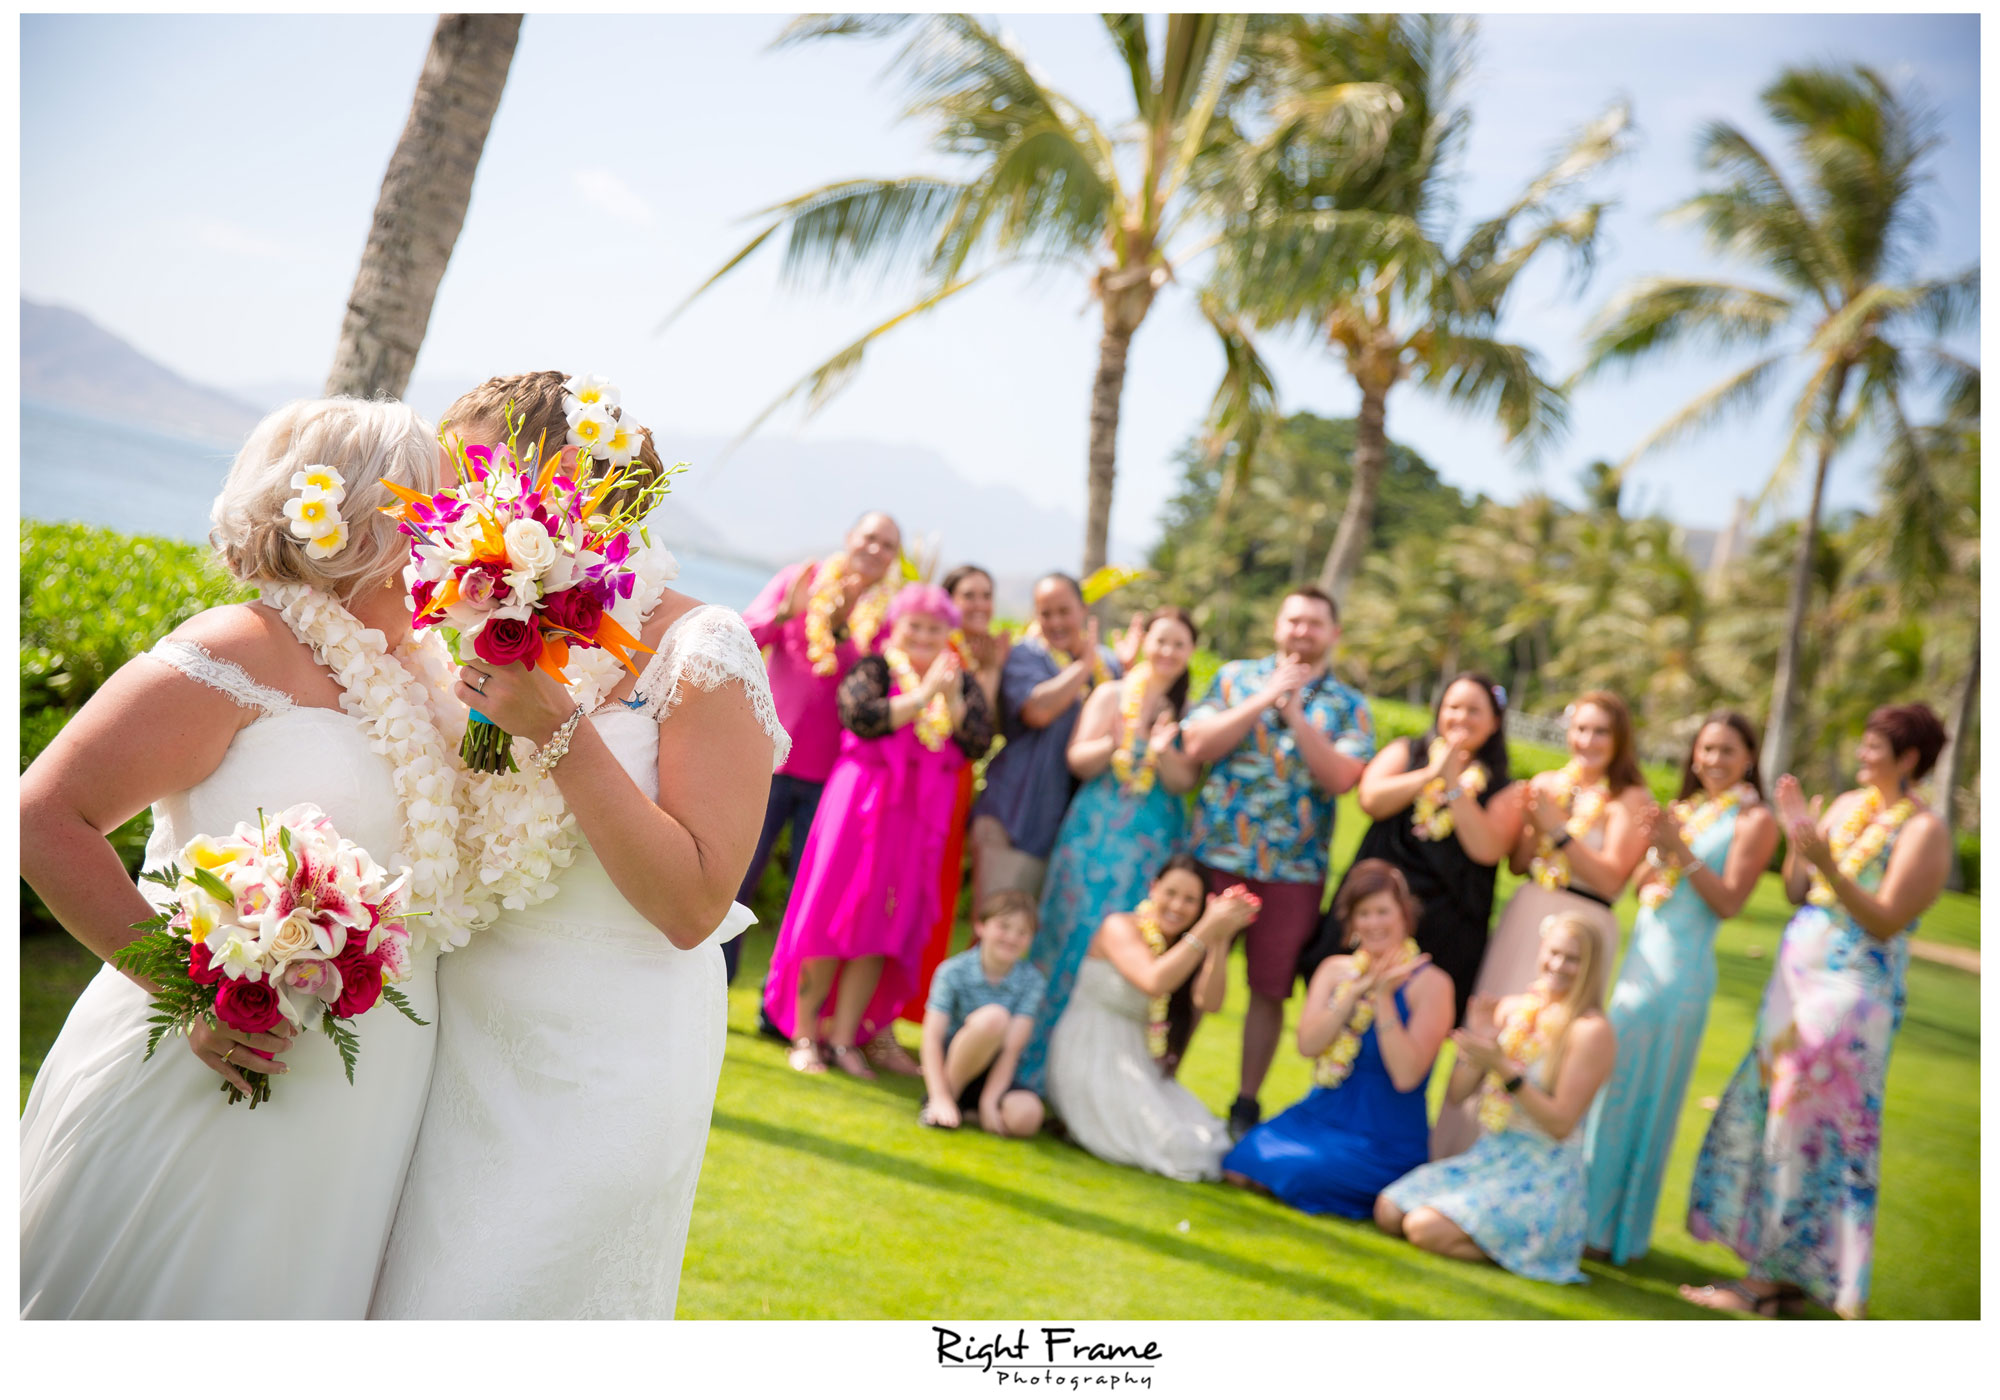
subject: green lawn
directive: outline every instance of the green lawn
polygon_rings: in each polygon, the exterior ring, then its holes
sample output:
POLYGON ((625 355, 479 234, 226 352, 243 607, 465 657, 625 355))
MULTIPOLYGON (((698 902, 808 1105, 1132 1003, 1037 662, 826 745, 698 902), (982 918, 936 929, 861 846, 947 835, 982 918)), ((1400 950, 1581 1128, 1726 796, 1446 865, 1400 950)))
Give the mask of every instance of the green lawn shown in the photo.
MULTIPOLYGON (((1670 1169, 1652 1254, 1624 1269, 1586 1263, 1590 1285, 1562 1288, 1421 1254, 1362 1225, 1307 1217, 1230 1187, 1184 1185, 1103 1164, 1047 1136, 1025 1143, 919 1128, 917 1081, 887 1078, 866 1085, 837 1074, 808 1079, 785 1068, 782 1045, 756 1035, 756 997, 776 918, 751 931, 745 966, 731 995, 729 1048, 684 1269, 679 1312, 683 1318, 953 1318, 1710 1317, 1678 1300, 1674 1286, 1740 1270, 1726 1249, 1694 1243, 1681 1227, 1691 1164, 1708 1116, 1702 1099, 1718 1094, 1747 1046, 1757 1002, 1788 910, 1770 878, 1744 915, 1721 932, 1721 985, 1670 1169)), ((1978 1317, 1978 978, 1918 961, 1909 972, 1909 1010, 1890 1067, 1874 1294, 1875 1316, 1903 1318, 1978 1317)), ((36 937, 22 943, 22 1094, 92 961, 67 941, 36 937)), ((1243 1000, 1241 985, 1197 1037, 1184 1074, 1191 1087, 1218 1110, 1233 1096, 1243 1000)), ((1952 897, 1925 922, 1925 936, 1977 946, 1977 901, 1952 897)), ((1264 1092, 1269 1113, 1304 1095, 1309 1065, 1283 1051, 1264 1092)), ((1363 823, 1344 800, 1339 859, 1343 866, 1363 823)), ((767 911, 783 893, 774 875, 759 896, 767 911)))

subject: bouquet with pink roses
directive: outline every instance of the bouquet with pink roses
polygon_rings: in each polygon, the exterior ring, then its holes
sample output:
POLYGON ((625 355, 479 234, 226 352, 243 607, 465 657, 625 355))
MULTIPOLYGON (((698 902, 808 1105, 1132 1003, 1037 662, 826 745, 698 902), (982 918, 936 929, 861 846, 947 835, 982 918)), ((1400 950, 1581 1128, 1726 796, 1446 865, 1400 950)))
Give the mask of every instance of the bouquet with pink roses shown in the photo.
MULTIPOLYGON (((508 405, 505 446, 468 445, 449 438, 458 483, 427 495, 384 481, 404 504, 385 508, 411 540, 413 626, 439 626, 461 666, 471 652, 494 667, 540 668, 563 684, 570 647, 603 648, 636 673, 630 652, 650 650, 611 617, 613 605, 632 594, 637 574, 626 562, 641 522, 670 490, 669 475, 629 467, 640 450, 642 428, 611 415, 618 392, 600 379, 582 376, 566 384, 571 441, 551 455, 545 443, 519 445, 520 423, 508 405), (607 511, 607 496, 622 489, 623 501, 607 511), (593 462, 601 456, 607 467, 593 478, 593 462)), ((510 737, 474 710, 459 753, 471 770, 494 773, 515 770, 510 737)))
MULTIPOLYGON (((400 901, 409 870, 392 877, 359 846, 339 836, 319 807, 302 803, 222 838, 199 834, 182 848, 171 867, 145 877, 173 890, 173 898, 156 917, 135 926, 143 935, 114 955, 118 967, 157 986, 146 1055, 149 1059, 165 1034, 186 1032, 198 1017, 250 1033, 270 1032, 282 1020, 299 1029, 314 1019, 335 1044, 351 1084, 359 1042, 349 1023, 385 1000, 418 1024, 424 1024, 394 985, 409 976, 409 938, 400 901)), ((268 1074, 246 1070, 252 1110, 270 1095, 268 1074)), ((227 1081, 221 1086, 233 1104, 246 1096, 227 1081)))

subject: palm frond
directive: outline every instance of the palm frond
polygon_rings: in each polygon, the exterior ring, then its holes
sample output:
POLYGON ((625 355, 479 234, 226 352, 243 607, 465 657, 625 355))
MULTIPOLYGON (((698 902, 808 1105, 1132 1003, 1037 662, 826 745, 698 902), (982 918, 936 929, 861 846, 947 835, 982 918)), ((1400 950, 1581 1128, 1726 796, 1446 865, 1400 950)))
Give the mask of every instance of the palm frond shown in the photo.
MULTIPOLYGON (((1162 210, 1186 181, 1199 156, 1210 143, 1211 127, 1225 92, 1248 24, 1245 16, 1204 16, 1209 22, 1198 46, 1188 46, 1187 61, 1197 64, 1187 103, 1177 114, 1181 129, 1170 165, 1161 175, 1155 199, 1155 210, 1162 210)), ((1176 42, 1184 27, 1175 27, 1184 16, 1174 15, 1169 18, 1169 64, 1180 50, 1176 42)), ((1170 86, 1163 75, 1162 111, 1176 111, 1163 99, 1170 86)), ((1177 99, 1183 77, 1175 75, 1172 87, 1177 99)))
POLYGON ((1253 230, 1226 242, 1217 264, 1218 284, 1229 303, 1247 312, 1257 324, 1270 327, 1296 321, 1315 323, 1367 282, 1386 281, 1417 294, 1446 271, 1449 262, 1414 219, 1369 211, 1336 210, 1282 215, 1257 222, 1253 230))
POLYGON ((1136 110, 1142 123, 1153 120, 1153 105, 1155 98, 1149 43, 1145 26, 1146 15, 1102 13, 1100 17, 1113 44, 1126 68, 1132 91, 1136 110))
POLYGON ((1107 223, 1118 217, 1117 190, 1106 185, 1091 151, 1077 144, 1075 133, 1051 114, 1022 126, 968 188, 961 215, 945 230, 937 260, 937 275, 946 281, 959 277, 984 239, 1004 253, 1067 254, 1094 250, 1107 223))
MULTIPOLYGON (((1581 129, 1542 172, 1532 179, 1509 209, 1471 229, 1455 262, 1463 269, 1482 269, 1499 259, 1512 225, 1521 218, 1540 217, 1547 224, 1561 222, 1554 214, 1553 202, 1562 194, 1628 150, 1629 107, 1619 102, 1581 129)), ((1586 269, 1596 227, 1595 217, 1586 221, 1590 237, 1570 242, 1586 269)))
POLYGON ((1522 346, 1482 336, 1452 333, 1434 336, 1421 371, 1423 383, 1441 392, 1447 400, 1464 407, 1493 413, 1500 421, 1508 441, 1531 456, 1559 436, 1567 425, 1567 405, 1562 389, 1542 375, 1538 355, 1522 346))
POLYGON ((1695 196, 1670 212, 1669 218, 1692 218, 1701 224, 1713 247, 1766 265, 1795 290, 1812 290, 1826 300, 1829 290, 1842 282, 1847 274, 1841 259, 1770 158, 1748 136, 1729 122, 1709 122, 1697 136, 1697 159, 1702 168, 1720 173, 1729 184, 1695 196))
POLYGON ((1600 314, 1586 333, 1585 362, 1574 383, 1593 376, 1615 363, 1632 369, 1642 360, 1678 346, 1691 344, 1718 351, 1765 343, 1786 326, 1795 313, 1795 303, 1776 293, 1744 284, 1670 277, 1635 278, 1600 314))
POLYGON ((1773 380, 1783 373, 1787 354, 1781 353, 1758 360, 1707 389, 1676 412, 1632 449, 1619 465, 1621 470, 1629 468, 1646 456, 1725 423, 1731 416, 1758 407, 1773 380))
POLYGON ((1257 448, 1264 432, 1279 420, 1276 381, 1240 318, 1230 314, 1211 290, 1199 298, 1201 312, 1217 334, 1224 356, 1224 373, 1213 398, 1206 428, 1206 449, 1211 459, 1219 460, 1233 448, 1233 459, 1225 467, 1215 509, 1218 516, 1225 512, 1234 493, 1252 476, 1257 448))

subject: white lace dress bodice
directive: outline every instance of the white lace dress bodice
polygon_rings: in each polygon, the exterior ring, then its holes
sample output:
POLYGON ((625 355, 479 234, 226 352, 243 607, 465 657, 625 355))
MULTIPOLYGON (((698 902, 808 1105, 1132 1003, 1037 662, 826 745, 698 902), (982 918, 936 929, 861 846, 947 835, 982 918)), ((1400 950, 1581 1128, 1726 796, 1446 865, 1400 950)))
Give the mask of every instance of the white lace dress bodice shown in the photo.
MULTIPOLYGON (((359 1018, 360 1058, 350 1086, 332 1043, 312 1027, 298 1035, 268 1102, 254 1110, 227 1103, 217 1077, 173 1037, 143 1060, 150 1010, 146 993, 108 964, 80 996, 38 1074, 21 1121, 21 1296, 23 1317, 354 1319, 364 1315, 411 1153, 428 1083, 437 1014, 434 949, 423 949, 401 989, 429 1026, 419 1027, 385 1004, 359 1018), (243 1249, 244 1239, 264 1235, 284 1241, 279 1263, 243 1249), (299 1182, 339 1182, 303 1211, 299 1182)), ((402 820, 388 759, 372 751, 363 721, 336 710, 301 706, 192 644, 167 640, 137 664, 166 664, 261 714, 235 735, 220 764, 200 784, 156 802, 145 868, 158 869, 194 834, 219 834, 302 801, 318 804, 341 832, 387 866, 401 864, 402 820)))
MULTIPOLYGON (((726 1039, 725 981, 720 943, 753 921, 740 905, 701 946, 678 950, 625 900, 586 843, 580 843, 554 897, 523 912, 507 912, 440 965, 440 1047, 422 1131, 370 1315, 389 1318, 670 1318, 726 1039)), ((600 706, 591 723, 645 795, 657 800, 660 726, 670 724, 687 688, 741 684, 774 743, 774 767, 787 749, 756 648, 739 616, 726 609, 704 605, 669 627, 629 702, 600 706)))

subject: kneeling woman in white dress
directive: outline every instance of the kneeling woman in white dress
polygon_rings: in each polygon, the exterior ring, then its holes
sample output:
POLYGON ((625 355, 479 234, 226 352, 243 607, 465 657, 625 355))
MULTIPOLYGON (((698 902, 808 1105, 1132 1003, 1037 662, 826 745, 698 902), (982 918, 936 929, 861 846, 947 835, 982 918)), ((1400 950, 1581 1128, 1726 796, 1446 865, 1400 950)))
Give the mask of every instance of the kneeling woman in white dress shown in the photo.
MULTIPOLYGON (((761 829, 771 772, 787 751, 756 646, 738 614, 665 588, 673 566, 664 553, 643 562, 624 625, 655 652, 636 680, 601 653, 570 651, 570 691, 544 672, 477 661, 461 669, 458 696, 515 737, 520 774, 472 777, 466 801, 485 880, 507 909, 440 967, 441 1020, 436 1065, 417 1150, 371 1312, 393 1318, 670 1317, 726 1039, 725 973, 720 943, 751 922, 734 898, 761 829)), ((489 381, 452 406, 447 429, 475 444, 500 445, 508 406, 521 422, 520 445, 566 441, 564 375, 548 371, 489 381)), ((662 470, 644 432, 639 465, 662 470)))
POLYGON ((1167 860, 1138 911, 1108 915, 1091 941, 1068 1007, 1050 1037, 1046 1075, 1050 1101, 1071 1139, 1097 1158, 1181 1180, 1219 1180, 1221 1161, 1231 1145, 1225 1123, 1160 1068, 1169 1015, 1189 1012, 1172 1004, 1193 977, 1192 1004, 1206 1014, 1221 1008, 1231 941, 1254 917, 1253 905, 1234 897, 1208 899, 1193 857, 1181 853, 1167 860))
MULTIPOLYGON (((406 544, 376 507, 395 504, 382 479, 423 490, 438 484, 441 465, 431 428, 400 404, 335 399, 294 403, 266 418, 245 443, 215 504, 213 541, 228 570, 262 597, 201 613, 110 677, 21 778, 21 872, 69 932, 107 961, 154 912, 105 837, 151 804, 146 869, 159 870, 196 834, 226 836, 237 824, 308 801, 385 867, 415 866, 406 907, 437 916, 410 920, 412 964, 400 989, 425 1022, 437 1022, 433 967, 458 903, 459 864, 452 835, 456 757, 426 710, 399 576, 406 544), (296 475, 330 466, 344 494, 301 536, 284 507, 303 498, 296 475)), ((74 1005, 34 1084, 21 1121, 21 1310, 23 1317, 310 1319, 363 1317, 415 1140, 430 1070, 434 1031, 381 1004, 358 1019, 359 1062, 350 1086, 333 1043, 312 1027, 292 1039, 199 1024, 146 1059, 150 991, 107 963, 74 1005), (256 1113, 224 1096, 255 1051, 274 1053, 271 1097, 256 1113)))

